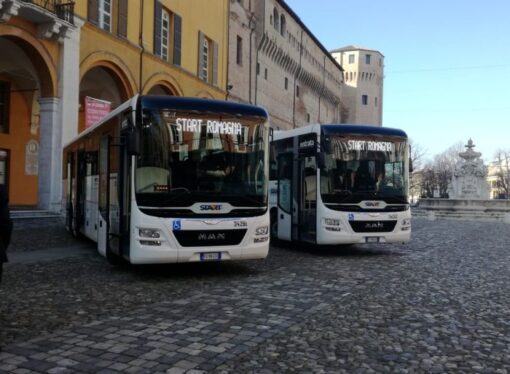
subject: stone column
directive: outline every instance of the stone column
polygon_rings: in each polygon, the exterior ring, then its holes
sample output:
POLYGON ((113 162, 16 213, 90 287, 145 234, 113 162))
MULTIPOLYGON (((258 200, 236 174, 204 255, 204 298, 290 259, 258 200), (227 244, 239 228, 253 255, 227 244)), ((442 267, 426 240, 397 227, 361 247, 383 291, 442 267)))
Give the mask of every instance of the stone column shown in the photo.
POLYGON ((39 208, 53 212, 60 213, 61 207, 62 166, 62 139, 61 118, 59 108, 60 99, 55 97, 39 98, 40 110, 40 125, 39 129, 40 133, 39 164, 38 182, 39 196, 39 208))
POLYGON ((62 43, 62 51, 59 63, 59 96, 61 97, 60 108, 62 115, 62 144, 63 146, 77 136, 78 132, 79 93, 80 73, 80 32, 84 22, 77 18, 75 18, 74 28, 67 30, 65 38, 62 43))

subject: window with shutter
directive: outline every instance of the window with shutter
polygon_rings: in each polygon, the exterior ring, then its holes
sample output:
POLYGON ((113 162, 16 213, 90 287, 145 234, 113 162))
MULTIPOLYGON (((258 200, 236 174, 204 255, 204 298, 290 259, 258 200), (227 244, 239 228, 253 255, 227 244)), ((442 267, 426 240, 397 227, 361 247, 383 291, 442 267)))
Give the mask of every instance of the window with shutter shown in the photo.
POLYGON ((155 0, 155 4, 154 23, 154 54, 157 56, 161 56, 161 27, 162 11, 162 7, 159 1, 155 0))
POLYGON ((98 24, 99 17, 99 13, 98 0, 88 0, 88 21, 96 25, 98 24))
POLYGON ((181 36, 182 24, 182 20, 180 16, 176 14, 173 14, 174 22, 174 32, 173 55, 173 63, 180 66, 181 64, 181 36))
POLYGON ((218 85, 218 69, 219 47, 218 43, 213 41, 207 37, 201 32, 199 32, 199 39, 198 62, 198 77, 203 80, 213 85, 218 85))
POLYGON ((209 41, 205 36, 202 41, 202 60, 201 71, 200 73, 201 77, 204 81, 208 81, 209 73, 209 56, 210 50, 209 41))
POLYGON ((127 27, 128 13, 127 0, 118 0, 118 17, 117 34, 122 37, 127 37, 127 27))
POLYGON ((168 61, 168 49, 170 33, 170 16, 167 10, 162 10, 161 29, 161 58, 166 61, 168 61))
POLYGON ((98 11, 99 19, 99 24, 98 22, 99 27, 107 31, 111 32, 111 25, 112 21, 111 17, 112 11, 112 0, 99 0, 99 13, 98 11))

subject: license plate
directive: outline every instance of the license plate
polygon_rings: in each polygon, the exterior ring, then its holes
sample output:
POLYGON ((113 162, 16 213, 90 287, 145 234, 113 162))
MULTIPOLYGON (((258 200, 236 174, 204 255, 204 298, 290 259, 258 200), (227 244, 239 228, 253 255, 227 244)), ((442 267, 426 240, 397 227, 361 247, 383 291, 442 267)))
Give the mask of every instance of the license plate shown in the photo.
POLYGON ((379 241, 379 237, 366 237, 366 243, 378 243, 379 241))
POLYGON ((203 261, 217 261, 221 260, 221 252, 208 252, 206 253, 200 253, 200 260, 203 261))

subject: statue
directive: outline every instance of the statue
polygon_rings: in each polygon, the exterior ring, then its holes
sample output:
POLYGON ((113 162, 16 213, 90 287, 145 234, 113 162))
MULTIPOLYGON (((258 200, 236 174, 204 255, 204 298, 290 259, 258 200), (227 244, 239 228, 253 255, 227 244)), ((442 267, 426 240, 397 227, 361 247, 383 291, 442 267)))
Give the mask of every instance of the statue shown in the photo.
POLYGON ((480 159, 481 153, 473 150, 474 146, 472 139, 469 139, 468 143, 465 147, 468 149, 464 152, 459 153, 459 155, 462 159, 455 167, 452 179, 449 185, 449 197, 452 199, 489 199, 489 187, 486 179, 487 173, 486 167, 483 164, 483 160, 480 159))

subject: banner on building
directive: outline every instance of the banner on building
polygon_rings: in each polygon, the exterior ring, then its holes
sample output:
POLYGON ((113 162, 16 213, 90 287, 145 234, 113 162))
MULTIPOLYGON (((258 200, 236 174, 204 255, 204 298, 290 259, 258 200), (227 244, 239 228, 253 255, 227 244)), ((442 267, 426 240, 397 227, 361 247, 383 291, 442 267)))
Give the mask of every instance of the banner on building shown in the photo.
POLYGON ((88 128, 106 116, 111 110, 111 102, 90 97, 86 96, 85 99, 85 127, 88 128))

